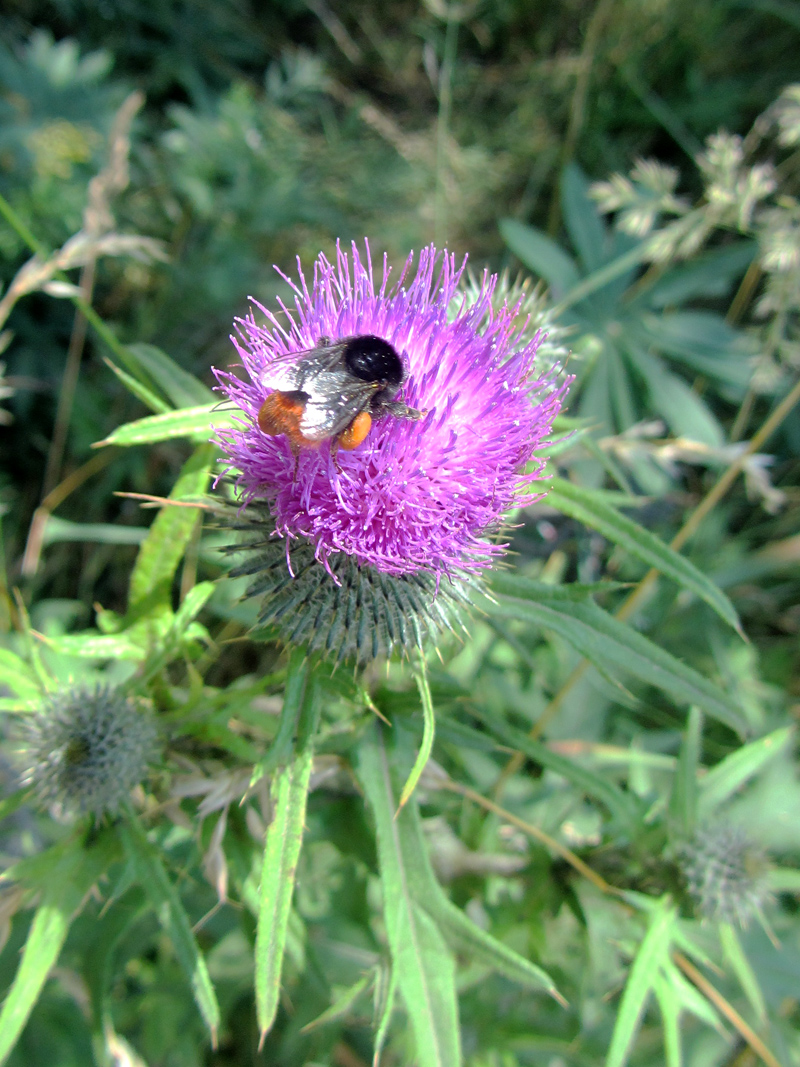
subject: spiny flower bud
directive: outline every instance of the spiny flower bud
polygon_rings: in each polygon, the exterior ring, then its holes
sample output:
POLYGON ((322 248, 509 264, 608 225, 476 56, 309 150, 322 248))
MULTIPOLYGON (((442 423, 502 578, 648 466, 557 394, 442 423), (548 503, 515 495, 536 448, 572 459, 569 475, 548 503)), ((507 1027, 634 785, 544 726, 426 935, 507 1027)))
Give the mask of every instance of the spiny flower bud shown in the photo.
POLYGON ((769 863, 766 853, 758 844, 752 841, 741 827, 723 823, 698 830, 692 840, 682 850, 681 865, 689 893, 695 902, 698 914, 706 919, 746 926, 750 919, 759 915, 770 897, 768 877, 769 863))
POLYGON ((93 687, 79 684, 49 696, 25 724, 25 754, 27 765, 23 777, 24 784, 32 786, 41 804, 69 814, 92 813, 97 816, 116 811, 132 790, 147 774, 148 765, 156 756, 158 749, 156 723, 146 703, 110 686, 99 684, 93 687))

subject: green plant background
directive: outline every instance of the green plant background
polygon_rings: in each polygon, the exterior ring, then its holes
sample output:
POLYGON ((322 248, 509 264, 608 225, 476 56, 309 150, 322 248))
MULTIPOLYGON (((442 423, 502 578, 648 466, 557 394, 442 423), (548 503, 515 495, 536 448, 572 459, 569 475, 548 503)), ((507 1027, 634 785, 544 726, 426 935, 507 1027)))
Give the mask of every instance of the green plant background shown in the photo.
POLYGON ((0 869, 0 1060, 18 1067, 286 1065, 469 1067, 800 1064, 800 798, 793 728, 799 710, 800 243, 800 8, 791 0, 621 0, 414 2, 188 0, 10 0, 0 34, 0 346, 0 514, 4 541, 0 590, 0 869), (281 271, 364 236, 394 264, 431 240, 498 272, 548 334, 541 358, 566 358, 576 380, 548 462, 550 496, 510 518, 513 553, 462 643, 447 636, 429 656, 357 673, 283 649, 227 571, 226 535, 196 507, 144 509, 137 494, 198 504, 216 473, 210 366, 231 363, 230 326, 252 295, 266 305, 288 292, 281 271), (19 724, 52 692, 102 680, 150 700, 162 725, 164 757, 116 820, 70 821, 38 809, 18 779, 19 724), (693 834, 740 826, 769 868, 763 912, 744 926, 701 914, 681 870, 693 834), (398 798, 436 726, 432 760, 399 816, 398 798), (92 201, 116 144, 122 155, 107 191, 92 201), (22 286, 31 254, 49 275, 22 286))

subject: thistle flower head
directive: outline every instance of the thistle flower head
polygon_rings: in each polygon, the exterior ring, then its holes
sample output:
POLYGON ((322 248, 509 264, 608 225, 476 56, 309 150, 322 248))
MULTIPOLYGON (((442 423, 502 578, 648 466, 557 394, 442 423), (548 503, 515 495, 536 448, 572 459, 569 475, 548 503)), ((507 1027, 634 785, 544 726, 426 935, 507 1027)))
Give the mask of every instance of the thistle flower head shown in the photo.
POLYGON ((700 916, 707 919, 746 926, 750 919, 759 915, 770 897, 768 877, 769 865, 765 851, 740 827, 724 823, 699 829, 682 851, 681 865, 688 889, 700 916))
MULTIPOLYGON (((216 371, 221 389, 244 412, 239 426, 218 435, 238 485, 244 523, 261 531, 261 546, 272 566, 280 553, 289 576, 315 562, 337 586, 346 570, 357 586, 380 576, 387 589, 424 588, 428 605, 443 587, 480 574, 504 550, 495 537, 509 509, 536 499, 536 481, 542 465, 533 455, 548 435, 565 390, 552 371, 536 379, 533 360, 541 337, 530 338, 515 306, 492 307, 497 278, 485 274, 475 292, 459 295, 464 269, 431 246, 420 253, 415 272, 412 256, 392 286, 385 260, 381 281, 375 279, 368 246, 364 259, 354 244, 350 257, 339 248, 334 264, 319 256, 310 286, 300 268, 298 282, 288 281, 295 293, 295 307, 272 312, 259 305, 237 324, 236 347, 247 377, 216 371), (396 405, 423 414, 413 419, 379 407, 365 440, 351 451, 335 450, 328 439, 313 447, 300 447, 284 434, 268 435, 259 428, 259 412, 272 392, 286 389, 284 369, 318 346, 367 335, 389 343, 403 362, 403 377, 396 405)), ((318 404, 313 376, 286 400, 303 406, 318 404)), ((352 652, 352 626, 342 648, 352 652)))
POLYGON ((49 696, 25 724, 25 755, 27 764, 22 781, 32 786, 40 802, 69 813, 92 813, 96 815, 116 811, 131 791, 147 774, 148 765, 157 753, 157 729, 152 715, 145 704, 109 686, 99 684, 94 687, 78 685, 49 696))

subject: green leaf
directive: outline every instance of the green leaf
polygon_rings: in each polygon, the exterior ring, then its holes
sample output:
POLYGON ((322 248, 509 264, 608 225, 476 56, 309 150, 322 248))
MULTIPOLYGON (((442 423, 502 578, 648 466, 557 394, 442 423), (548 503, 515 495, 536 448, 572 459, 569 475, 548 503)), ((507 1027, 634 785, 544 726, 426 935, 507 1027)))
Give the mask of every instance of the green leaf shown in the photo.
POLYGON ((127 351, 132 354, 147 375, 163 392, 169 399, 175 408, 187 408, 215 403, 215 393, 194 376, 184 370, 162 350, 153 345, 139 343, 127 345, 127 351))
POLYGON ((697 810, 697 778, 701 754, 702 732, 702 714, 697 707, 691 707, 678 762, 677 770, 674 777, 670 799, 670 820, 678 836, 687 839, 691 836, 695 827, 697 810))
POLYGON ((719 923, 719 935, 724 954, 761 1025, 766 1024, 767 1016, 765 1000, 757 977, 743 949, 737 932, 731 923, 719 923))
POLYGON ((766 736, 742 746, 710 769, 700 784, 699 809, 701 818, 706 819, 726 800, 750 778, 756 774, 769 762, 780 754, 793 736, 794 728, 790 726, 777 729, 766 736))
POLYGON ((707 713, 742 733, 746 725, 739 706, 719 688, 694 669, 688 666, 627 625, 614 618, 591 601, 574 601, 560 588, 529 581, 520 575, 498 572, 493 578, 493 588, 506 595, 499 604, 486 603, 485 610, 490 614, 514 618, 536 625, 560 635, 601 671, 617 668, 665 691, 679 702, 698 705, 707 713))
POLYGON ((381 1055, 388 1033, 394 1009, 395 997, 397 985, 395 969, 381 964, 378 970, 375 988, 374 1003, 373 1026, 375 1033, 372 1067, 379 1067, 381 1055))
POLYGON ((722 449, 725 443, 725 434, 719 421, 701 397, 681 378, 667 368, 664 362, 651 351, 646 351, 631 343, 627 348, 627 354, 641 374, 647 385, 653 410, 664 416, 674 435, 702 443, 713 449, 722 449))
POLYGON ((310 1022, 301 1028, 301 1033, 307 1033, 321 1026, 343 1018, 347 1015, 364 992, 369 989, 375 978, 375 972, 371 971, 358 980, 352 985, 341 992, 331 1006, 310 1022))
POLYGON ((676 910, 665 901, 652 913, 650 925, 633 963, 620 1004, 606 1061, 606 1067, 622 1067, 627 1062, 647 1000, 658 978, 659 973, 669 958, 669 950, 676 910))
POLYGON ((20 697, 25 702, 38 703, 42 697, 42 690, 31 667, 20 657, 8 649, 0 649, 0 685, 5 686, 20 697))
POLYGON ((503 743, 569 781, 585 794, 603 803, 618 822, 620 830, 630 837, 636 836, 641 819, 640 806, 633 797, 625 793, 607 776, 588 769, 572 760, 558 754, 540 742, 533 739, 494 716, 487 715, 482 720, 489 731, 503 743))
POLYGON ((165 868, 158 850, 152 845, 133 811, 129 809, 127 818, 117 826, 129 860, 136 871, 139 882, 146 892, 160 924, 169 937, 179 963, 189 980, 196 1003, 209 1030, 214 1046, 220 1022, 220 1013, 218 1003, 205 960, 198 946, 192 930, 192 925, 178 893, 165 868))
POLYGON ((716 584, 687 559, 676 552, 648 530, 615 510, 597 491, 581 487, 563 478, 554 478, 550 480, 547 500, 549 505, 590 527, 698 596, 713 608, 727 623, 741 633, 741 628, 736 611, 728 598, 716 584))
POLYGON ((414 672, 420 694, 423 712, 423 734, 421 746, 407 780, 401 792, 399 803, 400 809, 405 805, 414 791, 421 775, 431 755, 435 734, 435 716, 430 689, 428 682, 426 663, 421 656, 418 670, 414 672))
POLYGON ((137 635, 133 631, 114 635, 99 635, 93 630, 86 633, 53 637, 45 636, 43 640, 49 648, 65 656, 102 660, 117 659, 138 662, 144 660, 148 653, 148 644, 137 639, 137 635))
POLYGON ((202 497, 206 490, 215 449, 207 444, 195 450, 185 464, 170 495, 170 500, 177 502, 162 508, 151 526, 147 536, 140 549, 130 581, 129 596, 129 613, 134 613, 157 603, 169 604, 172 580, 196 525, 200 512, 200 508, 182 505, 181 501, 202 497))
POLYGON ((516 220, 504 218, 499 225, 500 232, 508 247, 527 268, 547 282, 556 298, 560 298, 576 285, 580 277, 575 261, 560 246, 544 233, 516 220))
POLYGON ((696 257, 688 262, 667 270, 648 288, 643 291, 640 298, 653 307, 662 308, 670 305, 677 306, 689 299, 700 296, 723 297, 728 294, 734 281, 744 273, 758 251, 758 244, 754 241, 741 241, 696 257))
POLYGON ((274 803, 273 819, 268 828, 261 876, 260 901, 256 939, 255 991, 258 1026, 262 1041, 274 1023, 279 1003, 280 985, 296 871, 303 836, 307 798, 314 753, 310 747, 276 774, 272 784, 274 803))
POLYGON ((682 311, 658 316, 646 316, 642 321, 642 336, 659 351, 679 360, 693 369, 734 387, 738 393, 748 388, 752 374, 750 360, 752 345, 746 336, 731 326, 720 316, 712 312, 696 311, 682 311))
POLYGON ((41 898, 28 934, 17 971, 0 1012, 0 1063, 5 1061, 16 1043, 38 998, 51 970, 56 964, 74 916, 92 887, 106 870, 117 854, 117 846, 112 833, 102 833, 89 848, 83 848, 78 842, 71 842, 68 848, 49 855, 58 855, 58 860, 48 865, 42 883, 41 898))
POLYGON ((159 415, 171 410, 170 405, 157 396, 154 392, 132 375, 121 369, 109 359, 104 359, 105 363, 128 390, 147 407, 159 415))
POLYGON ((575 248, 578 253, 587 274, 601 267, 607 258, 607 250, 606 229, 594 203, 588 195, 589 183, 580 168, 574 164, 568 164, 562 173, 560 187, 561 208, 565 227, 575 248))
POLYGON ((682 1060, 680 1036, 680 1003, 673 987, 663 975, 658 974, 653 984, 653 990, 659 1005, 662 1016, 665 1054, 665 1067, 682 1067, 682 1060))
POLYGON ((425 874, 419 870, 424 854, 409 854, 403 838, 414 837, 414 802, 398 811, 386 749, 378 729, 372 726, 361 742, 359 756, 359 774, 376 821, 378 851, 386 929, 398 986, 404 999, 416 1042, 416 1062, 421 1067, 457 1067, 461 1059, 454 961, 436 925, 415 899, 414 886, 425 882, 425 874))
POLYGON ((95 447, 111 445, 126 447, 185 437, 199 438, 206 441, 215 430, 236 426, 236 411, 220 410, 216 404, 206 404, 171 412, 145 417, 117 428, 106 438, 96 443, 95 447))
POLYGON ((128 526, 123 524, 81 523, 63 519, 50 515, 46 519, 41 542, 45 545, 62 542, 98 543, 122 545, 140 545, 148 533, 148 528, 128 526))

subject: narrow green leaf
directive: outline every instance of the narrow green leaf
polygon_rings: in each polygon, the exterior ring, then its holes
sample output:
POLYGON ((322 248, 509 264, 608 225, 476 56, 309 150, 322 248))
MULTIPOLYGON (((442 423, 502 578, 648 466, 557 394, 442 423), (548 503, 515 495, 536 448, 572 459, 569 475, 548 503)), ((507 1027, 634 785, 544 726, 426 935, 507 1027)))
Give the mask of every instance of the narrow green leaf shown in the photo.
POLYGON ((5 1061, 19 1038, 51 970, 55 966, 68 933, 71 922, 87 894, 115 857, 117 849, 112 834, 101 834, 91 847, 85 848, 73 841, 68 849, 62 850, 57 863, 49 863, 43 883, 40 902, 33 920, 16 974, 0 1012, 0 1063, 5 1061))
POLYGON ((689 1012, 720 1034, 725 1034, 725 1028, 716 1009, 708 999, 690 982, 683 975, 674 964, 670 961, 664 969, 664 976, 673 988, 683 1009, 689 1012))
POLYGON ((606 229, 595 204, 589 196, 589 184, 582 170, 577 165, 570 163, 563 169, 560 183, 561 205, 565 227, 587 273, 594 271, 603 265, 608 253, 606 229))
POLYGON ((415 788, 432 752, 435 734, 435 716, 430 689, 428 682, 426 665, 423 657, 420 657, 419 669, 414 673, 420 694, 423 712, 423 736, 420 748, 407 780, 402 790, 399 802, 399 808, 404 807, 415 788))
POLYGON ((697 776, 700 763, 702 735, 702 714, 698 708, 693 706, 690 710, 683 741, 673 782, 670 800, 670 819, 675 830, 680 837, 689 838, 694 831, 697 808, 697 776))
POLYGON ((566 1008, 566 1002, 557 989, 552 979, 548 973, 475 924, 464 912, 446 897, 437 883, 437 892, 428 899, 426 910, 439 925, 448 940, 455 948, 472 956, 479 962, 509 979, 526 987, 545 992, 566 1008))
POLYGON ((8 649, 0 649, 0 684, 15 693, 24 701, 37 702, 42 698, 42 690, 31 667, 20 657, 8 649))
POLYGON ((670 306, 676 307, 691 298, 702 296, 723 297, 729 293, 733 281, 742 275, 758 252, 758 244, 754 241, 739 241, 698 256, 667 270, 655 280, 653 284, 644 290, 640 299, 647 302, 651 307, 662 308, 670 306))
POLYGON ((591 601, 575 601, 559 588, 529 581, 516 574, 498 572, 493 578, 493 586, 502 593, 509 592, 499 604, 486 603, 485 608, 488 613, 532 623, 560 635, 601 671, 617 668, 663 690, 680 702, 699 705, 705 712, 725 723, 741 734, 747 727, 739 706, 716 685, 629 626, 614 618, 591 601))
POLYGON ((730 923, 719 923, 719 935, 724 955, 734 972, 752 1008, 761 1024, 766 1023, 767 1015, 765 1000, 757 977, 745 953, 736 930, 730 923))
POLYGON ((148 535, 148 528, 128 526, 123 524, 77 523, 50 515, 46 520, 42 540, 44 545, 63 542, 102 543, 106 544, 129 545, 140 544, 148 535))
POLYGON ((682 1057, 680 1035, 680 1004, 672 986, 662 975, 657 975, 654 983, 653 988, 662 1016, 666 1067, 682 1067, 682 1057))
POLYGON ((701 818, 707 818, 742 785, 761 770, 765 765, 782 752, 795 732, 792 726, 777 729, 766 736, 742 746, 710 769, 700 784, 699 809, 701 818))
POLYGON ((577 284, 580 276, 575 262, 563 248, 542 232, 532 227, 513 219, 503 219, 499 224, 500 233, 508 247, 529 270, 546 281, 552 290, 556 298, 562 297, 577 284))
POLYGON ((215 451, 212 445, 207 444, 196 449, 186 462, 170 495, 176 503, 162 508, 151 526, 147 537, 140 548, 130 581, 129 598, 129 612, 135 613, 145 607, 160 603, 170 604, 171 583, 200 515, 200 508, 183 506, 179 501, 202 497, 206 490, 215 451))
POLYGON ((730 626, 742 632, 736 611, 728 598, 716 584, 687 559, 676 552, 648 530, 620 513, 595 491, 581 487, 561 478, 554 478, 550 481, 547 500, 549 505, 597 531, 610 540, 698 596, 713 608, 730 626))
POLYGON ((606 1061, 606 1067, 622 1067, 627 1061, 649 996, 657 979, 659 972, 667 961, 675 915, 674 908, 663 901, 651 918, 651 923, 632 965, 621 1001, 606 1061))
POLYGON ((190 983, 195 1001, 208 1028, 214 1045, 220 1021, 220 1011, 206 963, 194 936, 191 923, 178 893, 165 868, 159 852, 149 841, 135 813, 129 808, 126 819, 118 825, 118 830, 127 854, 148 897, 162 927, 169 937, 178 960, 190 983))
POLYGON ((162 414, 171 410, 170 405, 161 399, 149 388, 132 375, 121 369, 109 359, 104 359, 106 364, 126 388, 139 400, 157 414, 162 414))
POLYGON ((374 971, 365 975, 349 987, 341 992, 331 1006, 310 1022, 301 1028, 301 1033, 307 1033, 321 1026, 343 1018, 349 1013, 362 994, 369 989, 375 977, 374 971))
POLYGON ((395 996, 397 985, 395 968, 382 965, 379 969, 375 987, 373 1026, 375 1033, 372 1067, 379 1067, 381 1054, 387 1037, 394 1009, 395 996))
POLYGON ((259 781, 262 777, 290 759, 292 752, 294 738, 306 695, 310 674, 310 666, 306 649, 302 647, 292 647, 290 651, 281 714, 276 735, 266 754, 254 767, 251 777, 250 787, 259 781))
POLYGON ((274 1023, 278 1008, 282 967, 285 950, 292 897, 294 892, 296 871, 303 834, 308 791, 313 759, 313 754, 310 746, 279 771, 273 780, 274 812, 267 833, 261 877, 260 905, 257 925, 255 987, 257 1018, 262 1041, 274 1023))
POLYGON ((220 410, 216 403, 203 405, 145 417, 117 428, 106 438, 96 443, 95 447, 113 445, 121 447, 128 447, 184 437, 196 437, 204 440, 209 438, 215 429, 229 428, 235 425, 236 412, 225 410, 220 410))
POLYGON ((482 720, 489 731, 503 743, 520 752, 540 765, 565 778, 587 795, 601 802, 618 822, 621 831, 631 837, 635 836, 641 820, 641 810, 635 799, 621 790, 608 776, 591 770, 572 760, 558 754, 540 742, 530 738, 521 731, 514 728, 494 716, 486 716, 482 720))
POLYGON ((170 400, 175 408, 187 408, 216 402, 213 391, 181 367, 163 351, 155 346, 141 343, 127 345, 127 352, 132 354, 139 365, 170 400))
POLYGON ((789 868, 774 868, 767 874, 769 886, 772 892, 784 892, 800 894, 800 870, 789 868))
POLYGON ((402 834, 410 827, 413 833, 413 804, 397 811, 387 752, 377 727, 373 727, 364 736, 359 751, 359 774, 376 821, 378 852, 384 903, 384 916, 393 965, 415 1037, 418 1067, 457 1067, 461 1059, 454 961, 436 925, 414 899, 413 886, 421 876, 413 870, 420 857, 409 857, 402 846, 402 834))

